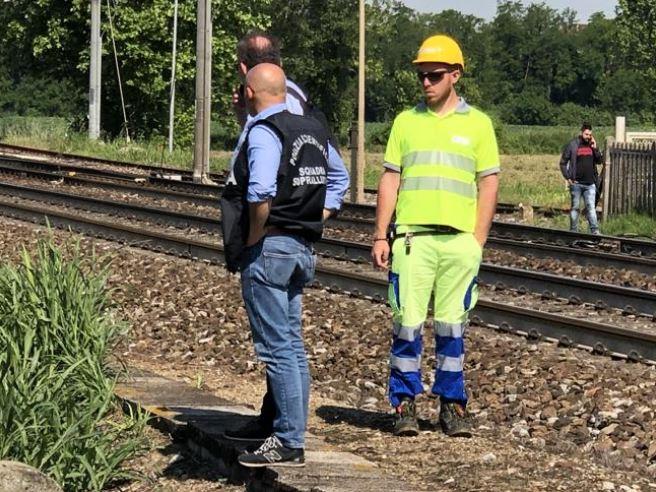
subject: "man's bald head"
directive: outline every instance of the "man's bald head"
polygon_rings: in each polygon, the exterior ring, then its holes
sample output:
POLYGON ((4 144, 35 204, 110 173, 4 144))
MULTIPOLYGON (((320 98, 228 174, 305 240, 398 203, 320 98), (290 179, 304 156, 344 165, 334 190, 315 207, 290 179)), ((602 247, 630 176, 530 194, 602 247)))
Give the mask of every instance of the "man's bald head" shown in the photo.
POLYGON ((261 63, 252 68, 246 75, 246 90, 251 114, 256 114, 271 106, 285 102, 286 98, 286 77, 284 71, 279 66, 269 63, 261 63))

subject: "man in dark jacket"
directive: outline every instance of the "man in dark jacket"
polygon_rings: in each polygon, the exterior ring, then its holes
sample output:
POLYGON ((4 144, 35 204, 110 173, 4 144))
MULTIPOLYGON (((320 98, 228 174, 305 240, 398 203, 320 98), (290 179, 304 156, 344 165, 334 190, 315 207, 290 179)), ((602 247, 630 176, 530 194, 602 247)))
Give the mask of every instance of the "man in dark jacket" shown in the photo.
POLYGON ((578 230, 579 208, 581 197, 583 197, 587 218, 591 233, 596 235, 600 234, 596 213, 596 195, 598 191, 596 187, 598 176, 596 166, 602 163, 602 157, 592 133, 592 126, 588 123, 584 123, 581 128, 581 134, 564 147, 560 162, 561 173, 568 183, 571 195, 570 230, 575 232, 578 230))

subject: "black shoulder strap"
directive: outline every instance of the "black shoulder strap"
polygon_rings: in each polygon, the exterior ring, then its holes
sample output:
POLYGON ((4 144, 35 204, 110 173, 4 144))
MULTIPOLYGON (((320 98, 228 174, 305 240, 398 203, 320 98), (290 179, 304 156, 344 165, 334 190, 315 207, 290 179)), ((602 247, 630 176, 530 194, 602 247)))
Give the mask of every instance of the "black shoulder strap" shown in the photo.
POLYGON ((287 90, 288 94, 292 95, 294 98, 298 100, 303 109, 303 113, 306 114, 308 110, 312 105, 310 102, 309 95, 300 92, 293 87, 288 85, 287 90))

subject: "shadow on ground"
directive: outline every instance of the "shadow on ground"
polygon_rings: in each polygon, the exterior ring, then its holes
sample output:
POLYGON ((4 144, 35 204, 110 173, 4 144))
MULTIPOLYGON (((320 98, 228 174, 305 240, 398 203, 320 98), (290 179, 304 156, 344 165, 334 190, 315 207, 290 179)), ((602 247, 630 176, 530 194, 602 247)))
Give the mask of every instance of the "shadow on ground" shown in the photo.
MULTIPOLYGON (((392 434, 394 425, 394 414, 346 407, 331 406, 327 405, 318 408, 316 414, 327 423, 332 424, 339 424, 343 423, 360 428, 366 428, 392 434)), ((428 420, 422 419, 418 420, 420 430, 435 430, 435 425, 428 420)))

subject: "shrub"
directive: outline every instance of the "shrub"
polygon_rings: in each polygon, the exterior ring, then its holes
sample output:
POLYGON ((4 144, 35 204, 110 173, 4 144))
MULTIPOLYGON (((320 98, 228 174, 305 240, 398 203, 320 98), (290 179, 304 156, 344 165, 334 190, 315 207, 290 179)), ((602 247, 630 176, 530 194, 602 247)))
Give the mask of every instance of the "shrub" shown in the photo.
POLYGON ((144 420, 119 417, 113 391, 114 381, 107 376, 106 355, 123 328, 113 317, 106 285, 107 267, 97 269, 95 259, 82 259, 78 244, 72 245, 68 260, 49 238, 38 243, 34 259, 24 250, 20 266, 0 265, 0 425, 0 459, 10 458, 35 466, 51 476, 67 491, 101 490, 107 481, 125 476, 119 465, 140 447, 139 433, 144 420))

